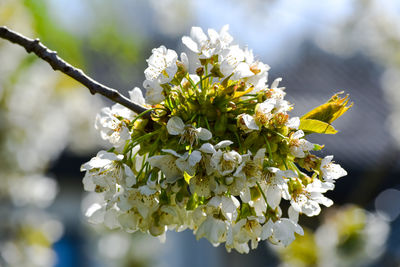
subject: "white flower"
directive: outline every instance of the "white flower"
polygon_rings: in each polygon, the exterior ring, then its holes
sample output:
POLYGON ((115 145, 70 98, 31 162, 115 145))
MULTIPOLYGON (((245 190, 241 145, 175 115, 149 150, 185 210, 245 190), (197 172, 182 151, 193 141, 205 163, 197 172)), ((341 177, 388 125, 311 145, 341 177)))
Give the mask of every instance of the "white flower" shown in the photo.
POLYGON ((283 113, 285 114, 293 108, 293 107, 288 101, 281 99, 276 99, 276 101, 273 113, 283 113))
POLYGON ((332 161, 333 157, 334 156, 330 155, 321 160, 321 170, 323 179, 328 182, 334 182, 334 180, 347 175, 347 172, 338 164, 334 164, 332 161))
POLYGON ((99 151, 96 157, 92 158, 89 162, 86 163, 81 166, 81 171, 86 171, 85 177, 83 178, 83 182, 85 190, 90 191, 94 191, 97 186, 102 190, 107 191, 107 199, 111 198, 116 192, 116 185, 131 186, 137 182, 129 166, 120 162, 123 158, 123 155, 116 155, 116 154, 104 151, 99 151))
POLYGON ((260 130, 260 128, 256 123, 255 119, 251 115, 247 114, 240 114, 238 117, 237 122, 239 123, 237 123, 240 129, 241 129, 246 133, 248 133, 254 130, 260 130))
POLYGON ((175 116, 170 118, 167 124, 167 129, 169 134, 174 135, 180 135, 181 137, 180 143, 188 143, 193 146, 193 143, 198 141, 198 139, 205 141, 210 139, 213 137, 212 136, 211 132, 204 128, 198 127, 200 128, 196 128, 191 125, 185 125, 181 118, 175 116))
POLYGON ((157 155, 151 157, 147 159, 147 162, 154 168, 159 168, 165 176, 168 183, 172 183, 179 179, 183 177, 183 174, 179 168, 177 167, 176 162, 177 157, 176 157, 172 155, 157 155))
POLYGON ((270 167, 269 169, 268 167, 269 172, 266 177, 268 186, 266 193, 267 202, 272 209, 275 209, 279 204, 284 193, 286 193, 287 189, 287 184, 286 177, 297 177, 297 176, 294 172, 290 170, 282 171, 279 169, 274 167, 270 167))
POLYGON ((187 151, 184 155, 180 155, 175 151, 171 149, 163 149, 162 151, 173 155, 177 158, 175 162, 176 166, 180 169, 182 173, 185 172, 192 176, 195 174, 195 168, 196 164, 200 162, 202 158, 202 155, 200 151, 196 150, 192 151, 193 152, 189 154, 187 151))
POLYGON ((233 172, 240 163, 241 163, 242 159, 240 155, 240 154, 235 151, 231 151, 223 152, 219 149, 217 152, 212 155, 211 162, 213 166, 217 171, 220 175, 224 176, 233 172))
POLYGON ((243 74, 244 79, 249 86, 253 86, 254 87, 253 92, 257 92, 265 88, 268 77, 268 71, 270 68, 269 66, 259 61, 255 61, 254 59, 253 52, 250 50, 246 48, 244 52, 245 52, 245 64, 240 64, 240 68, 246 68, 246 72, 250 71, 252 75, 246 75, 246 78, 243 74))
POLYGON ((247 152, 249 153, 245 155, 242 155, 242 163, 239 165, 234 174, 235 177, 241 177, 247 180, 247 186, 245 187, 251 187, 256 185, 256 181, 260 178, 266 151, 266 148, 262 148, 257 151, 257 152, 253 159, 251 157, 251 152, 247 152))
POLYGON ((280 82, 282 81, 282 78, 278 78, 273 81, 273 82, 270 89, 269 88, 268 93, 269 97, 276 99, 283 99, 286 94, 284 91, 285 87, 278 87, 280 82))
POLYGON ((304 235, 304 232, 300 225, 286 218, 281 218, 273 224, 272 229, 272 234, 269 238, 269 240, 273 243, 278 244, 282 244, 283 246, 287 246, 295 240, 295 236, 294 233, 296 233, 300 235, 304 235))
POLYGON ((112 208, 107 209, 105 204, 94 203, 89 207, 85 213, 85 215, 90 223, 97 224, 104 223, 104 225, 111 229, 115 229, 121 227, 119 223, 117 217, 121 214, 119 208, 115 206, 111 207, 112 208))
POLYGON ((303 152, 308 152, 314 148, 314 144, 313 144, 305 139, 301 138, 304 137, 304 132, 301 130, 297 130, 291 137, 290 135, 289 144, 290 153, 294 156, 298 158, 303 158, 307 155, 303 152))
POLYGON ((222 74, 226 77, 232 74, 233 73, 235 77, 231 79, 236 80, 237 80, 241 78, 250 76, 253 74, 249 69, 242 66, 237 72, 236 70, 236 66, 237 68, 240 63, 247 64, 243 61, 245 60, 245 55, 243 50, 237 45, 233 45, 226 49, 222 51, 222 52, 219 56, 220 66, 220 70, 222 74))
POLYGON ((124 122, 119 119, 122 118, 129 120, 134 118, 134 113, 128 109, 119 104, 114 104, 111 109, 108 107, 102 109, 100 114, 96 116, 95 128, 100 130, 101 138, 108 141, 117 148, 117 151, 121 152, 120 150, 125 146, 126 141, 130 139, 130 134, 129 130, 124 122))
MULTIPOLYGON (((107 107, 102 109, 100 114, 96 116, 95 128, 100 130, 101 135, 102 139, 109 141, 115 147, 117 152, 122 152, 122 150, 125 145, 126 141, 130 139, 130 133, 125 121, 129 121, 135 118, 136 113, 125 107, 119 104, 116 104, 111 107, 111 109, 107 107)), ((145 100, 140 89, 136 86, 133 90, 129 91, 130 98, 133 102, 138 104, 142 106, 146 106, 145 100)))
POLYGON ((211 196, 211 188, 215 187, 214 184, 215 184, 214 177, 209 175, 205 175, 201 173, 199 173, 190 179, 189 189, 192 194, 196 193, 198 196, 205 197, 207 198, 211 196))
POLYGON ((147 80, 151 81, 155 81, 161 84, 170 82, 173 78, 177 70, 176 62, 178 57, 176 52, 174 50, 168 49, 164 46, 160 46, 159 48, 153 48, 151 57, 147 61, 149 66, 144 72, 147 80))
POLYGON ((243 235, 242 228, 246 223, 247 219, 242 219, 237 222, 233 222, 230 224, 228 226, 226 245, 226 249, 230 252, 232 248, 236 249, 239 253, 248 253, 249 251, 249 247, 247 243, 248 243, 249 238, 247 238, 246 234, 244 234, 243 235))
POLYGON ((121 210, 126 211, 130 210, 133 208, 138 211, 139 214, 145 219, 149 217, 154 211, 156 211, 159 206, 159 201, 158 197, 159 191, 149 190, 150 189, 145 187, 147 186, 143 186, 139 188, 130 188, 124 191, 124 192, 119 198, 118 206, 121 210))
POLYGON ((239 201, 233 196, 228 197, 224 196, 214 196, 208 203, 207 205, 212 206, 216 208, 219 208, 222 213, 229 221, 233 221, 236 220, 237 216, 237 209, 240 205, 239 201))
POLYGON ((225 241, 225 238, 227 230, 227 223, 221 220, 216 219, 211 216, 206 219, 199 227, 196 232, 196 238, 197 240, 203 237, 204 237, 210 241, 214 246, 218 246, 220 243, 225 241))
POLYGON ((257 123, 264 125, 268 124, 270 119, 273 117, 272 111, 275 107, 276 103, 276 99, 267 99, 267 100, 257 105, 255 109, 255 115, 254 117, 257 123))
POLYGON ((199 58, 204 59, 212 57, 214 55, 219 53, 231 43, 233 39, 228 32, 229 26, 225 25, 218 34, 215 30, 211 29, 208 30, 208 36, 204 33, 202 29, 198 27, 192 27, 190 34, 190 37, 186 36, 182 37, 182 42, 192 51, 199 54, 199 58))
POLYGON ((327 190, 323 185, 320 180, 314 179, 313 183, 308 184, 304 190, 294 195, 291 200, 291 205, 296 212, 303 213, 308 216, 314 216, 319 214, 321 210, 319 204, 322 204, 328 207, 332 205, 333 201, 329 199, 322 195, 323 192, 324 194, 327 190))

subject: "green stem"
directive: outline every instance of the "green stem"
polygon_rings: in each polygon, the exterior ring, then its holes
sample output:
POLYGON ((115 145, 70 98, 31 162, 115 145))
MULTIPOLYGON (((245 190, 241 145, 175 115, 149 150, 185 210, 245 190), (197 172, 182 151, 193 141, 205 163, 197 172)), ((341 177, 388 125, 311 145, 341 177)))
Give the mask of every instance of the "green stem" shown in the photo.
POLYGON ((266 213, 268 209, 268 204, 267 199, 264 192, 261 187, 258 181, 256 183, 258 188, 260 191, 266 204, 267 208, 266 209, 266 213))
POLYGON ((237 139, 239 147, 240 152, 243 152, 242 146, 239 135, 238 135, 237 131, 234 131, 234 134, 237 139))
POLYGON ((282 161, 287 171, 289 169, 286 163, 286 160, 281 156, 282 161))
POLYGON ((204 116, 205 123, 207 127, 207 128, 211 133, 211 130, 208 120, 206 116, 204 116))
POLYGON ((137 143, 138 143, 140 144, 143 140, 147 139, 147 138, 159 133, 160 130, 156 130, 156 131, 151 132, 141 136, 133 140, 132 139, 132 144, 137 143))
POLYGON ((271 132, 279 136, 284 139, 287 139, 287 137, 276 131, 272 130, 270 130, 271 132))
POLYGON ((300 177, 301 176, 301 172, 297 166, 294 162, 290 162, 290 164, 291 166, 298 175, 300 177))
POLYGON ((268 140, 266 136, 265 135, 264 133, 263 136, 267 145, 268 152, 269 156, 269 161, 271 166, 273 162, 272 156, 272 152, 269 141, 268 140))
POLYGON ((162 108, 152 108, 150 109, 149 109, 141 113, 135 117, 136 118, 132 120, 131 124, 133 125, 136 121, 138 119, 142 117, 146 114, 154 110, 166 110, 162 108))
POLYGON ((145 162, 142 166, 137 176, 138 180, 140 177, 140 176, 142 173, 144 169, 149 163, 144 161, 146 160, 144 159, 143 158, 143 162, 145 162))

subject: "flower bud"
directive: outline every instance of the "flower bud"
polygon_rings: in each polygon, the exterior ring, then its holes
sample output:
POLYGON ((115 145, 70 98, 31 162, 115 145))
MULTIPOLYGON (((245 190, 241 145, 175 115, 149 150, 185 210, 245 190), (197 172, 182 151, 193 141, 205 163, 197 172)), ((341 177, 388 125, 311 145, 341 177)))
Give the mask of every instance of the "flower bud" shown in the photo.
POLYGON ((196 69, 196 74, 200 77, 204 75, 204 68, 202 67, 200 67, 196 69))
POLYGON ((232 184, 234 180, 235 179, 231 176, 227 176, 229 177, 225 177, 225 184, 228 185, 232 184))

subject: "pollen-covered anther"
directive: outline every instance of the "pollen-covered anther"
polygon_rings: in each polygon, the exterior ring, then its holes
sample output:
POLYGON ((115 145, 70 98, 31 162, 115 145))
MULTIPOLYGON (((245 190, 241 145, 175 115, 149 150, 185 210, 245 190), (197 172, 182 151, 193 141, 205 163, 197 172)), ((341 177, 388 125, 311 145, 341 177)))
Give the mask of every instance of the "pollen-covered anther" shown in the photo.
POLYGON ((183 143, 189 143, 192 147, 195 142, 196 146, 198 143, 198 132, 196 128, 191 125, 186 125, 183 133, 181 136, 179 143, 185 144, 183 143))
POLYGON ((258 67, 258 63, 256 62, 254 63, 250 66, 250 71, 254 73, 256 75, 261 72, 260 68, 258 67))
POLYGON ((257 123, 265 126, 268 125, 271 118, 271 114, 266 114, 262 112, 258 111, 256 111, 254 118, 257 123))
POLYGON ((284 113, 277 113, 276 115, 275 113, 274 119, 274 123, 276 126, 280 126, 285 125, 289 118, 289 115, 284 113))

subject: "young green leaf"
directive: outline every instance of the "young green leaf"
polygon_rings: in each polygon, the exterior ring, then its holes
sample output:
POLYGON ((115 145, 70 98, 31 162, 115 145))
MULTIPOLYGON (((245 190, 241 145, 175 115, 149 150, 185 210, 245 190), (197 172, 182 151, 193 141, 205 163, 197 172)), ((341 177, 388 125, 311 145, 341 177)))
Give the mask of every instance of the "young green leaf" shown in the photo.
POLYGON ((303 119, 300 121, 300 125, 299 129, 300 129, 307 133, 311 133, 330 134, 336 134, 337 130, 331 125, 325 122, 319 120, 311 119, 303 119))
POLYGON ((348 95, 342 98, 338 95, 343 94, 343 92, 339 92, 331 97, 327 102, 315 108, 307 113, 301 117, 302 120, 311 119, 321 121, 330 124, 337 119, 347 111, 353 104, 347 105, 350 99, 349 99, 348 95))

